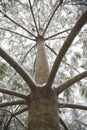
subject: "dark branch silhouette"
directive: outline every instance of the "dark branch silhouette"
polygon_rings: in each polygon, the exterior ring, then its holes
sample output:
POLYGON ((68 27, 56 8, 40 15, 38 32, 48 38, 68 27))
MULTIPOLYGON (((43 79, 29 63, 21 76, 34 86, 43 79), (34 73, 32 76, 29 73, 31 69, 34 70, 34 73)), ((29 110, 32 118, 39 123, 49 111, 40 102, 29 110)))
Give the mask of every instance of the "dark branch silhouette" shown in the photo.
POLYGON ((48 26, 49 26, 52 19, 55 13, 60 6, 62 4, 63 0, 60 0, 60 1, 53 11, 51 16, 44 30, 43 35, 45 34, 48 28, 48 26))
MULTIPOLYGON (((80 71, 76 69, 76 68, 65 61, 63 60, 64 63, 72 68, 79 73, 80 73, 80 71)), ((50 50, 57 56, 57 54, 51 47, 46 44, 44 45, 50 50)))
POLYGON ((1 28, 0 26, 0 30, 2 30, 7 31, 20 36, 25 38, 31 40, 35 41, 35 39, 30 38, 27 36, 21 34, 17 32, 4 28, 1 28))
POLYGON ((62 60, 66 53, 73 41, 76 36, 79 32, 83 26, 85 23, 86 25, 87 19, 87 9, 77 22, 68 36, 61 49, 60 50, 58 55, 54 63, 51 71, 46 85, 47 85, 48 89, 49 88, 51 87, 54 80, 55 76, 57 72, 61 62, 62 62, 62 60))
POLYGON ((65 130, 69 130, 65 123, 61 117, 59 117, 60 122, 62 126, 63 126, 65 130))
POLYGON ((31 89, 32 91, 36 86, 33 80, 27 72, 23 69, 21 65, 20 65, 7 53, 0 47, 0 56, 4 59, 17 71, 28 85, 31 89))
POLYGON ((39 36, 39 33, 37 25, 33 11, 32 7, 31 2, 32 1, 28 0, 29 2, 31 12, 35 26, 36 29, 39 36))
POLYGON ((8 128, 11 122, 12 118, 12 116, 11 116, 8 121, 6 125, 5 127, 4 125, 4 130, 8 130, 8 128))
MULTIPOLYGON (((23 58, 21 62, 21 66, 25 60, 25 59, 30 52, 36 45, 36 44, 30 48, 26 53, 23 58)), ((7 82, 7 84, 11 81, 16 74, 18 72, 14 72, 14 73, 11 77, 7 82)))
POLYGON ((26 107, 16 112, 12 113, 12 117, 16 116, 26 111, 28 111, 29 107, 26 107))
POLYGON ((80 80, 86 77, 87 77, 87 71, 85 71, 81 73, 66 81, 60 85, 59 84, 58 88, 55 89, 56 94, 58 95, 68 88, 72 85, 79 81, 80 80))
POLYGON ((0 11, 4 16, 5 17, 18 26, 24 30, 32 36, 36 38, 36 36, 24 27, 11 18, 6 14, 4 14, 0 9, 0 11))
POLYGON ((17 101, 13 101, 2 103, 0 103, 0 108, 7 107, 7 106, 20 105, 27 105, 27 102, 24 100, 15 100, 17 101))
POLYGON ((44 40, 48 40, 57 36, 63 33, 70 31, 72 29, 68 29, 63 31, 62 31, 50 36, 46 38, 44 38, 44 40))
POLYGON ((3 93, 16 96, 17 97, 21 97, 19 98, 26 99, 27 97, 27 96, 21 93, 10 90, 6 89, 0 88, 0 92, 3 93))
POLYGON ((59 108, 71 108, 76 109, 87 110, 87 106, 78 105, 74 104, 69 104, 63 103, 59 103, 59 108))

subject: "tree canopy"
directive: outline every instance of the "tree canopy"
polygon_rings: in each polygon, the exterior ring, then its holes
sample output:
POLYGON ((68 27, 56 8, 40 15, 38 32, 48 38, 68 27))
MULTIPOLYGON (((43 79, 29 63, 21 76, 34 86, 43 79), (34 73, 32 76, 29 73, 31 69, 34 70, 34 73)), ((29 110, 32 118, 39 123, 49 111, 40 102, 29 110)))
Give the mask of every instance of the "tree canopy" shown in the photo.
POLYGON ((22 1, 24 0, 1 0, 0 3, 0 63, 0 103, 1 101, 0 108, 0 128, 5 130, 9 129, 15 129, 13 130, 20 129, 27 129, 27 114, 26 112, 30 105, 26 106, 27 102, 23 99, 27 99, 28 95, 31 91, 35 89, 36 84, 34 80, 35 67, 36 61, 36 45, 37 40, 36 40, 38 36, 43 36, 45 43, 46 51, 48 60, 50 75, 47 81, 48 89, 51 85, 56 92, 58 96, 59 104, 59 110, 60 120, 63 127, 66 130, 69 128, 71 130, 87 129, 87 111, 86 113, 87 107, 87 63, 87 23, 86 25, 87 18, 85 17, 87 12, 86 9, 87 2, 82 0, 70 0, 72 1, 66 0, 53 0, 31 0, 33 1, 28 0, 22 1))

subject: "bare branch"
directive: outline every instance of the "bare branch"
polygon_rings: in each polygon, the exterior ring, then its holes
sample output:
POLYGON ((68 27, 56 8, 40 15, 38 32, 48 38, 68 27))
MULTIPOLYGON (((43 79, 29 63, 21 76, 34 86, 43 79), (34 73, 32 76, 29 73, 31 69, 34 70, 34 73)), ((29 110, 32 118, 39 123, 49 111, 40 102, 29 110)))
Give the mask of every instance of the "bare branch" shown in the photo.
POLYGON ((27 96, 21 93, 10 90, 6 89, 0 88, 0 92, 3 93, 16 96, 17 97, 21 97, 19 98, 26 99, 27 97, 27 96))
MULTIPOLYGON (((25 59, 29 53, 36 45, 36 44, 30 48, 26 53, 24 56, 24 57, 21 62, 21 66, 22 65, 25 59)), ((15 72, 8 81, 7 83, 9 83, 13 78, 16 74, 18 72, 15 72)))
POLYGON ((34 15, 32 7, 31 2, 32 1, 28 0, 30 7, 31 12, 35 26, 36 29, 39 36, 39 33, 36 21, 34 15))
POLYGON ((29 38, 29 37, 16 32, 8 29, 2 28, 0 27, 1 30, 4 30, 15 34, 28 39, 31 40, 35 41, 35 39, 29 38))
POLYGON ((79 81, 80 80, 86 77, 87 77, 87 71, 85 71, 81 73, 66 81, 60 85, 59 84, 58 88, 55 89, 56 94, 58 95, 68 88, 72 85, 79 81))
POLYGON ((4 125, 4 130, 7 130, 11 122, 12 118, 12 116, 11 116, 8 121, 6 125, 5 127, 4 125))
POLYGON ((57 56, 57 53, 53 50, 55 49, 53 49, 49 46, 46 44, 44 45, 50 50, 57 56))
POLYGON ((15 100, 17 101, 13 101, 2 103, 0 103, 0 108, 9 106, 18 105, 27 105, 27 102, 24 100, 15 100))
POLYGON ((12 112, 12 117, 13 117, 22 113, 28 110, 29 108, 30 107, 26 107, 22 109, 17 112, 13 113, 12 112))
POLYGON ((78 105, 74 104, 67 104, 59 103, 59 108, 71 108, 76 109, 87 110, 87 106, 78 105))
POLYGON ((31 89, 32 91, 36 86, 36 84, 35 83, 28 73, 23 69, 21 65, 20 65, 7 53, 0 47, 0 56, 6 60, 15 70, 19 73, 24 80, 25 82, 26 80, 26 82, 31 89))
POLYGON ((46 38, 44 38, 44 40, 48 40, 61 34, 67 32, 71 30, 72 29, 69 29, 62 31, 53 35, 50 36, 46 38))
POLYGON ((47 87, 50 88, 51 87, 54 80, 56 74, 61 62, 62 62, 62 60, 66 53, 73 41, 76 36, 79 32, 83 26, 85 23, 86 25, 87 19, 87 9, 77 22, 68 36, 61 49, 60 50, 58 55, 54 63, 51 71, 47 82, 47 87))
POLYGON ((44 30, 43 35, 45 34, 48 28, 48 26, 49 26, 52 19, 55 13, 60 6, 62 4, 63 0, 60 0, 60 1, 53 11, 53 12, 46 26, 44 30))
MULTIPOLYGON (((63 60, 63 62, 67 65, 71 67, 76 71, 79 73, 80 73, 76 68, 63 60)), ((49 49, 57 56, 57 54, 51 47, 46 44, 44 45, 49 49)))
POLYGON ((34 47, 35 49, 36 44, 30 48, 26 53, 21 63, 22 64, 27 56, 34 47))
POLYGON ((61 117, 59 117, 60 122, 62 126, 63 126, 65 130, 68 130, 68 128, 65 123, 61 117))
POLYGON ((23 129, 28 129, 23 122, 19 119, 17 119, 19 118, 15 116, 15 119, 25 128, 23 129))
POLYGON ((32 36, 36 38, 36 36, 24 27, 15 21, 6 14, 4 14, 0 9, 0 11, 4 16, 5 17, 7 18, 12 22, 27 32, 32 36))

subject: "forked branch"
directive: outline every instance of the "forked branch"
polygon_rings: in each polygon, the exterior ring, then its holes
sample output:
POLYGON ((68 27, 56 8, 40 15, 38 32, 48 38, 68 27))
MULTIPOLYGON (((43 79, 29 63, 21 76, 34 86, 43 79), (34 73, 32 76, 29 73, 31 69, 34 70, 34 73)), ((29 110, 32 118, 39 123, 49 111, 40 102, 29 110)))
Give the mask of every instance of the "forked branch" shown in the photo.
POLYGON ((36 86, 36 84, 35 83, 28 73, 23 69, 21 65, 20 65, 7 53, 0 47, 0 56, 8 62, 20 75, 28 85, 31 89, 32 91, 36 86))
POLYGON ((46 85, 47 85, 48 89, 49 88, 51 87, 54 80, 55 76, 57 72, 61 62, 62 62, 62 60, 66 53, 73 41, 76 36, 79 32, 83 26, 85 23, 86 25, 87 19, 87 9, 77 22, 68 36, 61 49, 60 50, 58 55, 54 63, 51 71, 46 85))
POLYGON ((56 94, 58 95, 68 88, 72 85, 79 81, 80 80, 86 77, 87 77, 87 71, 85 71, 81 73, 76 76, 75 76, 72 78, 66 81, 60 85, 59 84, 58 88, 55 89, 56 94))

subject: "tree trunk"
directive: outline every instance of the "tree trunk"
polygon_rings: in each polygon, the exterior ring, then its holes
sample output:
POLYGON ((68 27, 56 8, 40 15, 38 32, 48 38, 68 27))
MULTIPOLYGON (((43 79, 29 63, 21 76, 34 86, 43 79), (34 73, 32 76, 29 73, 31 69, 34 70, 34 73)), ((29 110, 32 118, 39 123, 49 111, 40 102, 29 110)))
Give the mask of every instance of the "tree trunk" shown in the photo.
POLYGON ((45 49, 45 45, 43 37, 39 37, 41 38, 37 38, 37 53, 36 57, 35 70, 35 79, 36 83, 41 85, 42 84, 46 83, 47 80, 49 75, 49 69, 46 55, 45 49))
POLYGON ((32 91, 30 97, 31 95, 31 105, 29 109, 29 117, 28 130, 60 130, 59 125, 58 110, 58 106, 57 97, 54 92, 51 88, 48 89, 46 88, 44 83, 46 83, 49 75, 49 70, 46 54, 45 50, 45 46, 43 38, 41 38, 41 37, 37 39, 37 53, 36 57, 35 72, 35 80, 38 85, 34 91, 32 91))
POLYGON ((28 130, 59 130, 59 126, 58 122, 59 124, 58 113, 58 108, 57 97, 56 97, 54 92, 50 89, 49 92, 47 91, 45 87, 41 88, 37 88, 35 91, 34 93, 33 91, 32 98, 34 99, 29 110, 29 123, 28 130))

